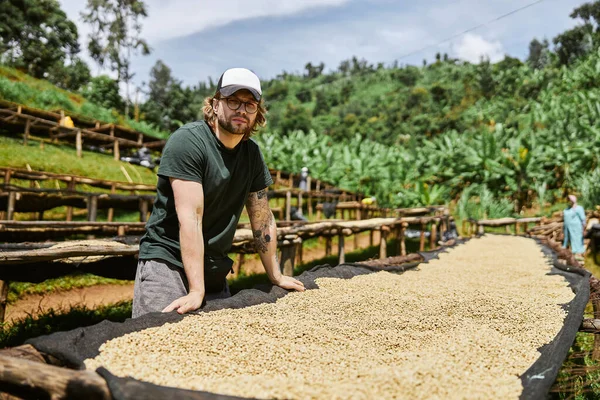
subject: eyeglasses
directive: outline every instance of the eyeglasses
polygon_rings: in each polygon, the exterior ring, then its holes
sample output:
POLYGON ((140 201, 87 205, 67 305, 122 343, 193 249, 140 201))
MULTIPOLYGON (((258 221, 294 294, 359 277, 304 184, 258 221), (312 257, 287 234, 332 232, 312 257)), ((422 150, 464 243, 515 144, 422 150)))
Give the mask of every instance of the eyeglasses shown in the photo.
POLYGON ((250 114, 253 114, 257 112, 258 108, 258 103, 254 102, 244 102, 240 100, 235 97, 227 97, 222 99, 225 100, 227 105, 231 110, 236 111, 240 108, 243 103, 244 105, 245 111, 250 114))

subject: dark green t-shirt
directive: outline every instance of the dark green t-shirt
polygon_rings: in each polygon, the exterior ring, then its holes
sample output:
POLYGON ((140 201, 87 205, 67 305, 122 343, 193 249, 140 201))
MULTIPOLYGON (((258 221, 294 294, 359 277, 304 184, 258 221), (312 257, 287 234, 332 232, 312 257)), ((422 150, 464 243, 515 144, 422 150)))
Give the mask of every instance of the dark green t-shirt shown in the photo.
MULTIPOLYGON (((174 197, 169 177, 198 182, 203 185, 204 197, 203 230, 205 256, 217 258, 226 257, 232 243, 240 216, 249 193, 264 189, 272 184, 272 178, 257 144, 252 139, 240 142, 234 149, 227 149, 216 137, 206 122, 201 121, 184 125, 171 135, 163 150, 158 173, 157 194, 151 215, 146 225, 146 234, 141 238, 139 259, 161 259, 183 268, 179 238, 179 224, 175 208, 174 197)), ((205 269, 210 267, 205 264, 205 269)))

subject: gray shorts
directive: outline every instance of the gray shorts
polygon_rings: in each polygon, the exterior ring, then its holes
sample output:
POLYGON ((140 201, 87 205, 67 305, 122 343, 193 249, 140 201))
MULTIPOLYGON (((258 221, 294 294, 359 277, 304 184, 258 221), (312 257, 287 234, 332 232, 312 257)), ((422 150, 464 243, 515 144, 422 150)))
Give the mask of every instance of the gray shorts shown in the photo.
MULTIPOLYGON (((135 278, 132 317, 136 318, 142 315, 152 312, 160 312, 175 300, 188 294, 189 290, 188 284, 184 269, 159 259, 153 259, 149 260, 139 260, 135 278)), ((223 291, 216 293, 207 293, 204 300, 209 301, 222 298, 226 298, 231 296, 227 282, 225 282, 223 291)))

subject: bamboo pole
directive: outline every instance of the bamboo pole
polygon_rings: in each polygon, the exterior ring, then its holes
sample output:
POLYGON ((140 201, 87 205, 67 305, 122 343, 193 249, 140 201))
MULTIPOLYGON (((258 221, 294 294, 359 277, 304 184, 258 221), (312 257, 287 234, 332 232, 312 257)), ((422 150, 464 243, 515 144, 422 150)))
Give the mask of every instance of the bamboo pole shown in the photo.
POLYGON ((405 257, 406 253, 405 232, 408 225, 408 224, 404 222, 401 225, 400 235, 399 239, 400 245, 400 255, 405 257))
POLYGON ((287 191, 286 194, 285 213, 286 219, 284 220, 288 221, 291 221, 291 191, 287 191))
POLYGON ((338 236, 338 264, 342 264, 345 263, 345 244, 344 235, 345 234, 341 233, 338 236))

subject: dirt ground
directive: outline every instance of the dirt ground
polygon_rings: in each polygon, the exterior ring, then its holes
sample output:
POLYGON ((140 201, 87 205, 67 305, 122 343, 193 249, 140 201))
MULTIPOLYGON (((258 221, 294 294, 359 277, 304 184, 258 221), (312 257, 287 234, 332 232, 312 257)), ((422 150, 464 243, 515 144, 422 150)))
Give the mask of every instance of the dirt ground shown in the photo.
MULTIPOLYGON (((7 306, 5 321, 16 321, 30 315, 34 316, 49 309, 60 310, 66 310, 75 305, 84 305, 90 309, 100 305, 109 304, 133 298, 133 283, 125 285, 100 285, 51 293, 43 295, 28 295, 7 306)), ((325 241, 320 239, 319 246, 303 249, 303 261, 305 262, 325 257, 325 241)), ((264 272, 260 259, 255 255, 245 256, 242 269, 248 273, 259 273, 264 272)), ((363 248, 369 246, 370 240, 368 233, 358 235, 358 248, 363 248)), ((345 245, 346 253, 356 250, 354 236, 346 237, 345 245)), ((337 240, 333 241, 332 254, 337 254, 337 240)), ((379 238, 376 233, 373 243, 379 243, 379 238)))

